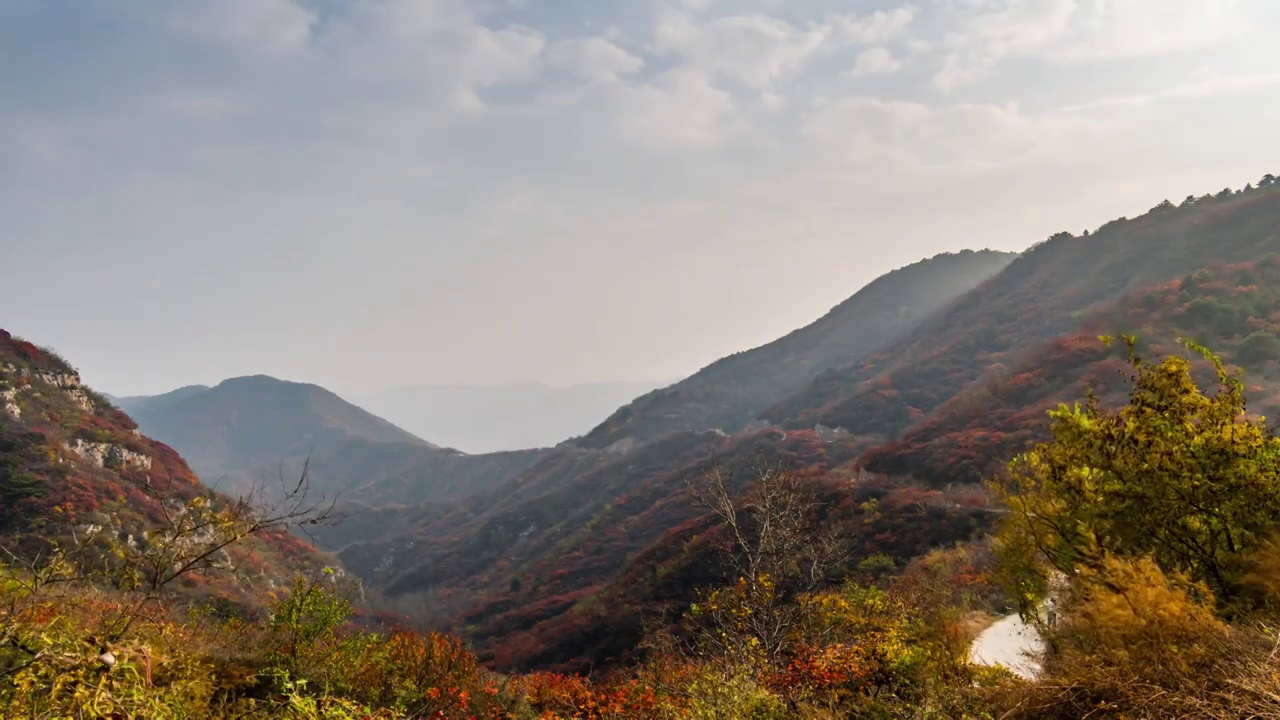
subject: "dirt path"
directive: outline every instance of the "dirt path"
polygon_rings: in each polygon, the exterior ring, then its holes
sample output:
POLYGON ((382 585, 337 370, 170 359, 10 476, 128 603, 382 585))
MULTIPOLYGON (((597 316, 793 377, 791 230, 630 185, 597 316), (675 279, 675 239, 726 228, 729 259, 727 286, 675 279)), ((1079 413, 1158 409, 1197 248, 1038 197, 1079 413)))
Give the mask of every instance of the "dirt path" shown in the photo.
POLYGON ((1016 674, 1029 679, 1036 677, 1040 669, 1037 661, 1027 654, 1038 655, 1042 648, 1042 641, 1035 628, 1026 624, 1018 615, 1011 615, 998 620, 979 635, 971 647, 971 661, 977 664, 988 665, 1003 665, 1016 674))

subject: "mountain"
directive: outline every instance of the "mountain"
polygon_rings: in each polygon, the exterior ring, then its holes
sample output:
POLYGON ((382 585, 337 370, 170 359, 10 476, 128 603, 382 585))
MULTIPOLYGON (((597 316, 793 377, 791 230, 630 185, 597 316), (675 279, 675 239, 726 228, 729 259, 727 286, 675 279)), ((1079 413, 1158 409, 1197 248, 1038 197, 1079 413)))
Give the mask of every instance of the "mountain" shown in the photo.
MULTIPOLYGON (((1280 411, 1280 253, 1256 261, 1212 266, 1179 279, 1142 288, 1086 314, 1077 330, 1019 352, 1006 365, 992 369, 889 442, 866 451, 858 462, 873 471, 913 477, 935 485, 947 482, 974 482, 997 471, 1003 460, 1045 437, 1044 412, 1060 403, 1076 401, 1091 389, 1104 405, 1119 406, 1126 398, 1124 351, 1101 341, 1099 336, 1120 333, 1138 336, 1140 353, 1149 356, 1185 353, 1176 341, 1182 337, 1211 348, 1233 368, 1245 371, 1251 410, 1270 417, 1280 411)), ((1201 362, 1200 380, 1211 383, 1207 366, 1201 362)))
POLYGON ((330 498, 340 497, 347 509, 448 499, 479 490, 521 471, 540 458, 545 451, 518 451, 474 456, 427 442, 315 385, 290 382, 264 376, 228 379, 215 387, 190 386, 159 396, 121 399, 141 428, 180 451, 204 481, 223 490, 242 492, 261 487, 275 489, 279 478, 295 478, 306 467, 313 490, 330 498))
POLYGON ((1018 352, 1077 330, 1088 313, 1149 285, 1171 281, 1216 264, 1253 261, 1280 249, 1280 188, 1269 186, 1190 199, 1178 207, 1164 202, 1136 219, 1120 218, 1084 235, 1058 234, 1029 250, 998 276, 861 362, 844 368, 830 370, 803 389, 760 413, 762 417, 787 419, 788 427, 807 427, 817 423, 847 427, 853 433, 889 437, 897 435, 989 371, 1009 362, 1018 352))
POLYGON ((167 405, 207 391, 211 387, 203 385, 190 385, 156 396, 131 396, 119 397, 104 393, 102 396, 121 409, 130 412, 140 408, 149 408, 153 409, 167 405))
POLYGON ((811 324, 763 346, 727 356, 677 384, 648 393, 622 408, 577 442, 580 446, 601 448, 626 439, 644 442, 674 431, 719 428, 731 433, 739 430, 763 410, 801 388, 822 371, 850 365, 1005 268, 1017 257, 1012 253, 967 250, 955 254, 945 253, 893 271, 880 277, 811 324))
MULTIPOLYGON (((79 553, 101 542, 116 546, 106 558, 158 548, 176 527, 182 527, 196 498, 215 511, 236 505, 232 499, 209 492, 174 449, 141 433, 131 418, 81 382, 78 372, 60 356, 0 329, 0 543, 11 551, 40 553, 45 542, 56 542, 79 553)), ((227 592, 249 603, 259 602, 261 591, 244 582, 260 582, 270 587, 301 569, 332 562, 309 545, 281 530, 250 536, 214 554, 239 571, 230 577, 201 572, 183 582, 187 593, 211 597, 227 592)), ((204 532, 178 538, 193 548, 217 533, 207 525, 204 532)), ((179 557, 182 550, 175 545, 169 559, 179 557)), ((271 508, 259 508, 260 513, 270 514, 271 508)))
POLYGON ((1001 274, 926 323, 856 365, 825 373, 804 389, 766 411, 767 416, 788 418, 787 427, 802 428, 814 423, 840 424, 863 438, 867 451, 860 464, 869 469, 910 475, 935 485, 974 481, 1032 440, 1044 409, 1061 399, 1079 399, 1086 386, 1114 378, 1099 370, 1119 362, 1096 340, 1098 334, 1138 331, 1158 350, 1172 350, 1171 341, 1180 336, 1211 342, 1230 356, 1238 342, 1263 343, 1277 328, 1268 313, 1266 257, 1280 250, 1280 185, 1269 185, 1161 204, 1136 219, 1121 218, 1079 237, 1063 232, 1032 248, 1001 274), (1240 264, 1244 285, 1216 289, 1213 278, 1231 276, 1240 264))
POLYGON ((354 398, 356 403, 422 437, 470 453, 483 453, 532 448, 550 447, 589 431, 619 407, 665 383, 639 382, 614 382, 557 387, 529 382, 499 386, 437 385, 400 387, 354 398))
POLYGON ((1280 249, 1280 187, 1268 186, 1191 199, 1177 207, 1164 203, 1137 219, 1120 219, 1079 237, 1062 233, 1026 252, 984 282, 893 332, 850 364, 830 368, 753 415, 760 420, 732 433, 680 429, 729 407, 717 389, 707 393, 716 403, 672 403, 670 414, 650 410, 665 393, 643 397, 574 446, 561 448, 514 476, 466 498, 383 512, 379 525, 399 530, 367 541, 350 534, 340 557, 399 608, 458 628, 498 667, 580 669, 624 659, 646 623, 660 621, 662 602, 686 603, 716 565, 708 554, 706 517, 692 505, 682 482, 718 459, 738 469, 760 452, 825 479, 830 490, 822 511, 841 516, 841 538, 860 560, 880 551, 900 561, 924 550, 981 534, 993 516, 977 481, 1044 433, 1044 410, 1057 401, 1083 400, 1086 387, 1096 387, 1102 403, 1124 398, 1123 358, 1096 337, 1104 333, 1143 332, 1148 352, 1177 352, 1176 338, 1190 336, 1222 347, 1228 360, 1249 368, 1250 393, 1261 408, 1280 404, 1280 280, 1272 254, 1280 249), (848 427, 848 436, 815 427, 848 427))
POLYGON ((436 447, 318 386, 285 381, 260 375, 229 379, 211 388, 191 386, 158 396, 123 400, 130 414, 145 431, 180 451, 199 475, 207 479, 263 467, 287 459, 303 457, 357 440, 379 443, 404 443, 432 448, 436 447))

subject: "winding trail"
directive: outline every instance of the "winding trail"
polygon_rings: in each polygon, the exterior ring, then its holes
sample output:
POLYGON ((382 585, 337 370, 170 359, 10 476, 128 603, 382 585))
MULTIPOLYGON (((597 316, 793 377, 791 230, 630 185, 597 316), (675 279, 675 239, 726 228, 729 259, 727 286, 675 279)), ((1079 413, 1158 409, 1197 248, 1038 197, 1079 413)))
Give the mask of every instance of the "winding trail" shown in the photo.
POLYGON ((1015 614, 1000 619, 981 633, 971 647, 970 658, 973 663, 990 666, 1002 665, 1021 677, 1034 679, 1041 669, 1034 657, 1042 651, 1043 643, 1038 631, 1015 614))

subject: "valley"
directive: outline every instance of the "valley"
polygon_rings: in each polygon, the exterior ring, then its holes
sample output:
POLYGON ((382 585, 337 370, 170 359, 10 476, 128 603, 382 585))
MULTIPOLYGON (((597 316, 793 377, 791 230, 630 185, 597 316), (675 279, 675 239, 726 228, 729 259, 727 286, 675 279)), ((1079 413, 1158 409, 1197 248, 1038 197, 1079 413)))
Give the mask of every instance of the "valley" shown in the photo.
POLYGON ((1280 720, 1280 182, 1274 166, 1280 92, 1274 57, 1280 7, 1274 0, 910 0, 557 2, 549 0, 156 0, 0 3, 0 720, 1280 720))

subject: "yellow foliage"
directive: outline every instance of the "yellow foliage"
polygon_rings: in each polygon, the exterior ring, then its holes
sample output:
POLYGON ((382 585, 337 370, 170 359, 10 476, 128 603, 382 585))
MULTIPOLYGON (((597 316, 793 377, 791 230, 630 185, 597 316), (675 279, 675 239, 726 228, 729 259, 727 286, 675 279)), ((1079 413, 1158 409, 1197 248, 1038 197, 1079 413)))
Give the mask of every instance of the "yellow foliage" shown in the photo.
POLYGON ((1066 606, 1065 613, 1069 617, 1056 637, 1068 662, 1078 667, 1126 667, 1145 680, 1177 683, 1192 678, 1218 657, 1230 629, 1214 612, 1211 594, 1202 586, 1193 585, 1182 578, 1170 578, 1149 558, 1132 561, 1107 558, 1099 571, 1087 571, 1080 589, 1080 599, 1066 606))

